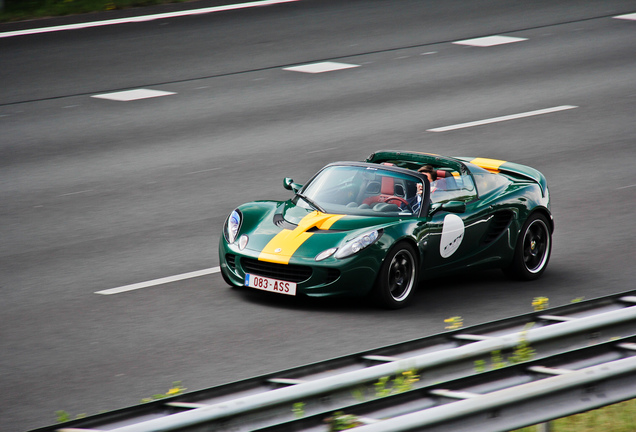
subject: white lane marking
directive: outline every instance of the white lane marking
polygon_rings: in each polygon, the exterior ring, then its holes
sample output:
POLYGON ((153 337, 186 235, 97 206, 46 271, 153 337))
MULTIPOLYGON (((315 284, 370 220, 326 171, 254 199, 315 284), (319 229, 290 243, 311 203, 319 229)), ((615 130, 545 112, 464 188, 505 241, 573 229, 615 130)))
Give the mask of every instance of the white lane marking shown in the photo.
POLYGON ((282 69, 284 70, 314 74, 333 71, 346 69, 359 67, 359 65, 342 63, 334 62, 321 62, 317 63, 296 66, 284 68, 282 69))
POLYGON ((83 190, 81 191, 73 192, 69 193, 65 193, 65 194, 58 195, 58 197, 62 197, 74 195, 86 193, 94 191, 92 190, 83 190))
POLYGON ((636 184, 632 184, 634 185, 630 185, 617 188, 616 190, 620 190, 629 188, 636 187, 636 184))
POLYGON ((279 4, 293 2, 300 0, 262 0, 236 4, 218 6, 188 10, 148 15, 124 18, 73 24, 47 27, 14 31, 0 33, 0 38, 37 34, 68 30, 72 30, 120 24, 144 22, 162 19, 212 13, 279 4))
POLYGON ((323 152, 334 150, 336 150, 339 148, 335 147, 333 148, 329 148, 316 150, 308 152, 307 153, 307 154, 311 154, 323 152))
POLYGON ((633 13, 629 14, 622 15, 616 16, 612 18, 618 19, 629 20, 635 20, 636 22, 636 13, 633 13))
POLYGON ((186 173, 186 175, 202 173, 207 172, 213 171, 221 169, 221 167, 215 167, 217 168, 212 168, 208 169, 200 170, 186 173))
POLYGON ((472 46, 483 47, 489 47, 499 45, 512 43, 519 42, 527 40, 526 38, 521 38, 505 36, 489 36, 485 37, 471 39, 453 42, 453 44, 472 46))
POLYGON ((528 117, 551 113, 577 108, 579 107, 576 106, 565 105, 522 113, 487 119, 465 123, 430 129, 426 130, 429 132, 443 132, 466 128, 488 124, 523 118, 528 117))
POLYGON ((220 267, 209 268, 201 270, 162 278, 149 281, 103 290, 95 292, 95 294, 105 295, 109 295, 121 293, 145 288, 169 283, 173 282, 202 276, 220 272, 220 267))
POLYGON ((118 101, 125 101, 125 102, 157 97, 172 95, 177 93, 171 92, 147 89, 135 89, 133 90, 129 90, 117 92, 96 95, 90 96, 94 98, 111 100, 118 101))

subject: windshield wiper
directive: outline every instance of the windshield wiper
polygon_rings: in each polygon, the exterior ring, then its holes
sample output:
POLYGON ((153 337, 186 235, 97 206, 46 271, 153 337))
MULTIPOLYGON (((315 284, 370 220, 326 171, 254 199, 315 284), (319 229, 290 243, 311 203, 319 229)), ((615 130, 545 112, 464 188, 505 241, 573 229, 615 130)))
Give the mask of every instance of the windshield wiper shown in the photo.
POLYGON ((313 209, 323 213, 327 213, 324 209, 311 199, 301 193, 296 193, 296 197, 297 196, 301 198, 310 205, 313 209))

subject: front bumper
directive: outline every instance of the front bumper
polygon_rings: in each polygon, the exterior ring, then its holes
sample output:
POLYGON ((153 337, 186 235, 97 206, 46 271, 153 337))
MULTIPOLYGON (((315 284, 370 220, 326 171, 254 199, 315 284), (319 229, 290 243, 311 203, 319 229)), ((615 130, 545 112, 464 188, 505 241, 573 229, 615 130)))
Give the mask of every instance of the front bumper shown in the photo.
POLYGON ((220 267, 226 280, 236 286, 244 286, 244 282, 246 273, 297 283, 297 294, 313 297, 342 296, 366 296, 373 286, 379 268, 381 263, 370 253, 366 251, 339 261, 333 257, 319 263, 313 258, 293 257, 288 265, 272 263, 258 260, 259 252, 247 250, 239 251, 235 245, 228 245, 222 237, 219 248, 220 267))

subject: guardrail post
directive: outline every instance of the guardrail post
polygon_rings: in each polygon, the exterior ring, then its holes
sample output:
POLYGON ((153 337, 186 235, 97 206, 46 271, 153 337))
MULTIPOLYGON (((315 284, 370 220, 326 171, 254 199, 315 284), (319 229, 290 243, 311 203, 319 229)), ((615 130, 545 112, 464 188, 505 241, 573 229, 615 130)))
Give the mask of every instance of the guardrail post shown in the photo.
POLYGON ((536 432, 551 432, 552 428, 551 427, 551 423, 549 422, 545 422, 547 423, 542 423, 537 425, 537 427, 536 432))

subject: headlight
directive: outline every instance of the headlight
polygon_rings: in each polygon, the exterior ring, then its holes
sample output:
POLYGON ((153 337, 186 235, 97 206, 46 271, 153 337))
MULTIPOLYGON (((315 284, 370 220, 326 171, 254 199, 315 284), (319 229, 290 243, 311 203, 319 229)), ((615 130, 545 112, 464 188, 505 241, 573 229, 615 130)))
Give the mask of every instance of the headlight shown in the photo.
POLYGON ((226 221, 224 228, 224 237, 228 243, 232 243, 236 240, 242 221, 242 216, 239 210, 233 210, 226 221))
POLYGON ((340 259, 348 257, 355 254, 376 242, 380 237, 383 231, 379 230, 374 230, 363 234, 357 237, 350 241, 346 244, 340 249, 336 252, 335 257, 340 259))
POLYGON ((247 235, 244 234, 240 236, 239 241, 239 250, 244 250, 248 243, 249 239, 247 235))
POLYGON ((315 261, 321 261, 333 255, 337 250, 337 248, 330 248, 320 253, 315 257, 315 261))

